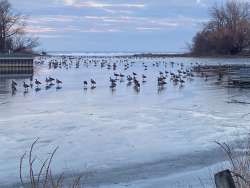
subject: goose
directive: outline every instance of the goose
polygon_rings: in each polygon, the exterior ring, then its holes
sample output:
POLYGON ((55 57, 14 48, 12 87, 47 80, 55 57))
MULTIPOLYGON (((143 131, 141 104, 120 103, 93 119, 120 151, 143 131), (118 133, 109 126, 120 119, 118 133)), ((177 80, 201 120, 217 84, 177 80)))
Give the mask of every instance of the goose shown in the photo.
POLYGON ((12 82, 12 86, 17 86, 17 84, 13 79, 12 82))
POLYGON ((168 83, 165 81, 163 79, 160 83, 161 86, 166 85, 168 83))
POLYGON ((87 89, 88 83, 87 81, 84 81, 84 89, 87 89))
POLYGON ((91 78, 91 82, 92 86, 95 86, 96 85, 96 81, 92 79, 91 78))
POLYGON ((57 85, 64 83, 60 80, 58 79, 57 79, 56 80, 57 85))
POLYGON ((126 76, 120 73, 120 77, 123 78, 126 76))
POLYGON ((140 86, 141 86, 138 80, 137 81, 135 78, 134 83, 135 84, 134 89, 137 93, 138 92, 140 91, 140 86))
POLYGON ((158 77, 158 82, 160 82, 165 81, 165 77, 158 77))
POLYGON ((182 79, 180 79, 180 83, 183 84, 186 82, 182 79))
POLYGON ((25 90, 29 90, 28 89, 30 86, 24 82, 23 81, 23 86, 25 90))
POLYGON ((111 82, 111 84, 110 88, 112 89, 116 88, 117 84, 115 82, 111 82))
POLYGON ((147 81, 145 79, 148 77, 143 74, 142 77, 142 82, 145 83, 147 81))
POLYGON ((30 80, 30 87, 33 88, 33 77, 30 77, 29 82, 30 80))
POLYGON ((13 95, 17 90, 16 86, 13 84, 12 84, 11 88, 12 90, 13 95))
POLYGON ((135 86, 136 87, 140 88, 140 85, 139 81, 134 78, 134 82, 135 86))
POLYGON ((129 75, 128 77, 127 75, 127 80, 130 82, 134 79, 129 75))
POLYGON ((208 81, 208 75, 205 75, 205 81, 208 81))
POLYGON ((223 75, 220 71, 218 77, 218 81, 222 81, 223 77, 223 75))
POLYGON ((35 83, 37 86, 37 87, 42 84, 41 82, 36 79, 35 78, 35 83))
POLYGON ((137 82, 135 83, 135 87, 140 88, 140 84, 141 83, 137 82))
POLYGON ((116 83, 116 80, 111 78, 110 76, 110 82, 112 83, 116 83))
POLYGON ((51 77, 49 77, 49 82, 51 82, 55 81, 55 79, 51 77))
POLYGON ((121 74, 114 73, 114 75, 116 78, 117 80, 118 78, 120 75, 121 74))
POLYGON ((159 77, 163 80, 164 80, 168 79, 164 76, 159 77))
POLYGON ((47 85, 50 81, 48 77, 47 76, 45 81, 47 85))
POLYGON ((179 80, 178 78, 174 78, 172 79, 175 84, 176 84, 180 81, 179 80))
POLYGON ((163 86, 167 84, 167 82, 165 81, 166 80, 161 77, 159 77, 158 80, 158 86, 163 86))

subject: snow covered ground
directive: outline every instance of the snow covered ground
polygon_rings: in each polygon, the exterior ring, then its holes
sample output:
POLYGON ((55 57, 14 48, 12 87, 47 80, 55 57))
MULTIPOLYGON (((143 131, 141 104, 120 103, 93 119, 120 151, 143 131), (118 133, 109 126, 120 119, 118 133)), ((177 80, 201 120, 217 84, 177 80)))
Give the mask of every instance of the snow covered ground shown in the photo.
MULTIPOLYGON (((234 142, 245 138, 249 131, 249 105, 227 103, 232 100, 249 101, 250 96, 249 89, 226 88, 217 82, 216 78, 210 78, 206 83, 202 77, 195 77, 193 81, 187 81, 184 87, 174 86, 170 81, 164 90, 158 92, 157 83, 157 77, 160 71, 165 71, 164 65, 152 66, 163 59, 140 59, 129 69, 124 72, 122 63, 117 63, 118 67, 115 72, 129 74, 136 71, 140 76, 143 72, 147 77, 147 82, 143 84, 139 93, 135 92, 132 87, 126 86, 126 82, 120 83, 115 91, 111 91, 109 87, 109 77, 113 75, 114 71, 91 64, 87 67, 81 64, 79 70, 74 67, 67 69, 49 69, 46 62, 42 65, 37 65, 34 77, 43 82, 48 75, 63 80, 62 89, 58 90, 54 88, 47 90, 42 85, 42 90, 38 92, 31 90, 24 95, 22 85, 23 79, 16 79, 19 85, 17 93, 12 96, 10 87, 11 79, 0 79, 0 186, 11 184, 19 181, 19 158, 29 147, 35 138, 39 137, 40 141, 34 151, 41 161, 56 146, 60 147, 53 162, 53 168, 56 175, 63 171, 70 176, 71 173, 78 174, 88 172, 92 174, 87 181, 88 186, 113 187, 180 187, 191 185, 198 188, 201 183, 199 177, 208 185, 213 186, 210 176, 219 167, 224 158, 213 141, 219 141, 234 142), (83 81, 93 78, 97 81, 97 88, 93 90, 83 90, 83 81), (146 63, 149 67, 147 71, 143 69, 142 62, 146 63)), ((248 59, 203 59, 176 58, 163 60, 169 63, 166 70, 173 71, 169 62, 183 63, 188 67, 191 62, 214 63, 250 63, 248 59)))

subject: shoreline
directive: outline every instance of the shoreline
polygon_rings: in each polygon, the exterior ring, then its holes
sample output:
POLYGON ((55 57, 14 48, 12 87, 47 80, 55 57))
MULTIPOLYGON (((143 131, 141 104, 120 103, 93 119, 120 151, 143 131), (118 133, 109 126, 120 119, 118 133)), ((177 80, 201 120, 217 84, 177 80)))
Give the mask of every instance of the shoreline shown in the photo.
POLYGON ((125 55, 119 54, 117 51, 117 54, 113 52, 109 52, 101 53, 97 52, 90 55, 90 54, 84 52, 82 53, 74 54, 70 54, 66 52, 64 53, 66 54, 60 53, 62 54, 57 54, 49 53, 45 55, 36 55, 42 57, 51 56, 49 57, 57 56, 76 57, 87 57, 91 58, 95 57, 102 58, 114 57, 121 58, 121 57, 126 58, 169 58, 199 58, 204 59, 209 58, 213 59, 220 58, 231 59, 231 58, 235 59, 246 58, 246 59, 250 58, 250 54, 230 55, 196 55, 189 53, 139 53, 123 54, 125 55), (107 54, 108 55, 103 55, 103 54, 107 54))
MULTIPOLYGON (((103 169, 88 169, 85 171, 74 173, 74 171, 70 172, 65 172, 65 185, 72 183, 72 174, 77 175, 83 176, 81 184, 87 187, 106 187, 119 186, 123 187, 124 183, 128 187, 132 187, 138 182, 142 182, 147 181, 151 182, 157 179, 167 179, 165 186, 170 182, 175 182, 175 178, 171 176, 178 176, 182 177, 189 179, 189 177, 182 174, 188 174, 197 171, 204 170, 204 174, 207 171, 203 169, 209 169, 217 164, 225 163, 225 158, 223 154, 220 149, 215 147, 208 150, 199 151, 195 151, 191 153, 178 156, 166 157, 160 159, 138 163, 125 165, 111 168, 103 169), (205 164, 204 162, 204 158, 206 158, 205 164)), ((15 183, 13 184, 9 184, 1 185, 1 187, 6 188, 19 188, 21 183, 15 183)), ((197 182, 188 182, 191 183, 199 183, 198 179, 197 182)), ((59 175, 55 175, 55 178, 59 177, 59 175)))
POLYGON ((134 54, 133 57, 160 57, 158 58, 162 57, 177 58, 179 57, 180 59, 181 57, 186 58, 236 58, 234 59, 241 58, 250 58, 250 54, 240 55, 196 55, 188 53, 176 54, 161 54, 147 53, 145 54, 134 54))

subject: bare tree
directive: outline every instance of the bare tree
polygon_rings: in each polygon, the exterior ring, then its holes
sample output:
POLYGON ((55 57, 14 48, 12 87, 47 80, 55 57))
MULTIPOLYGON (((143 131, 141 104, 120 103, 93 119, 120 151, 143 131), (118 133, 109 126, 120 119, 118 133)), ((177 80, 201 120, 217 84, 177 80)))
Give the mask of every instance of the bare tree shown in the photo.
POLYGON ((37 39, 33 39, 32 37, 28 37, 25 32, 26 23, 25 21, 25 17, 18 13, 14 12, 11 5, 8 0, 0 0, 0 53, 4 53, 8 51, 19 52, 31 51, 33 48, 38 46, 38 44, 37 39))
POLYGON ((198 54, 208 54, 206 53, 215 54, 236 54, 241 52, 244 50, 249 50, 250 44, 250 7, 248 2, 242 2, 235 0, 229 0, 224 5, 220 6, 215 5, 211 8, 210 13, 211 18, 209 22, 205 24, 201 32, 197 33, 193 40, 192 52, 198 54))

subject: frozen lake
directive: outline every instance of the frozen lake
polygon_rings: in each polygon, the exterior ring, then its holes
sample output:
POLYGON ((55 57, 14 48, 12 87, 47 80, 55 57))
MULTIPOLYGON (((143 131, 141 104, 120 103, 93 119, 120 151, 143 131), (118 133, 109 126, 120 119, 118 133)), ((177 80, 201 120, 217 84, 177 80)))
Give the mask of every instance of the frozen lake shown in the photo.
POLYGON ((40 141, 35 150, 40 159, 56 146, 60 146, 53 163, 53 168, 56 174, 64 171, 68 174, 86 172, 94 172, 88 185, 99 186, 113 185, 118 187, 124 185, 133 187, 135 181, 135 187, 148 187, 160 184, 154 183, 144 183, 151 179, 166 178, 164 187, 172 187, 177 184, 172 177, 179 173, 183 179, 177 179, 185 185, 190 177, 197 180, 196 173, 192 176, 191 171, 198 171, 220 162, 223 158, 217 150, 214 141, 234 142, 243 139, 248 135, 250 116, 246 115, 250 112, 250 105, 239 103, 231 103, 231 101, 249 102, 250 96, 250 89, 234 88, 226 87, 214 77, 209 77, 207 82, 199 75, 195 74, 192 79, 186 78, 182 88, 179 84, 175 85, 167 78, 167 85, 160 91, 157 85, 157 79, 160 71, 176 72, 184 64, 184 70, 189 69, 192 63, 223 64, 250 63, 250 59, 224 59, 156 58, 128 59, 129 68, 124 71, 125 62, 118 58, 106 59, 107 63, 101 68, 101 59, 96 59, 96 64, 86 59, 81 60, 78 68, 76 68, 76 59, 65 60, 67 65, 56 69, 48 67, 51 59, 47 58, 41 63, 35 65, 34 79, 44 82, 40 91, 35 91, 35 87, 25 94, 22 85, 24 80, 29 84, 29 78, 0 78, 0 186, 18 182, 19 172, 19 160, 22 154, 27 151, 33 141, 39 136, 40 141), (139 92, 135 91, 133 86, 128 86, 125 77, 124 82, 118 81, 116 90, 109 89, 109 77, 113 77, 114 72, 130 76, 135 71, 140 82, 142 73, 146 75, 146 83, 142 84, 139 92), (57 90, 55 86, 45 90, 45 79, 50 76, 63 81, 62 88, 57 90), (96 88, 84 90, 83 80, 89 81, 92 77, 97 83, 96 88), (11 90, 11 80, 18 82, 17 91, 13 96, 11 90), (112 70, 113 62, 117 65, 116 71, 112 70), (110 62, 111 70, 106 69, 110 62), (170 62, 175 62, 173 67, 170 62), (143 63, 148 69, 144 69, 143 63))

